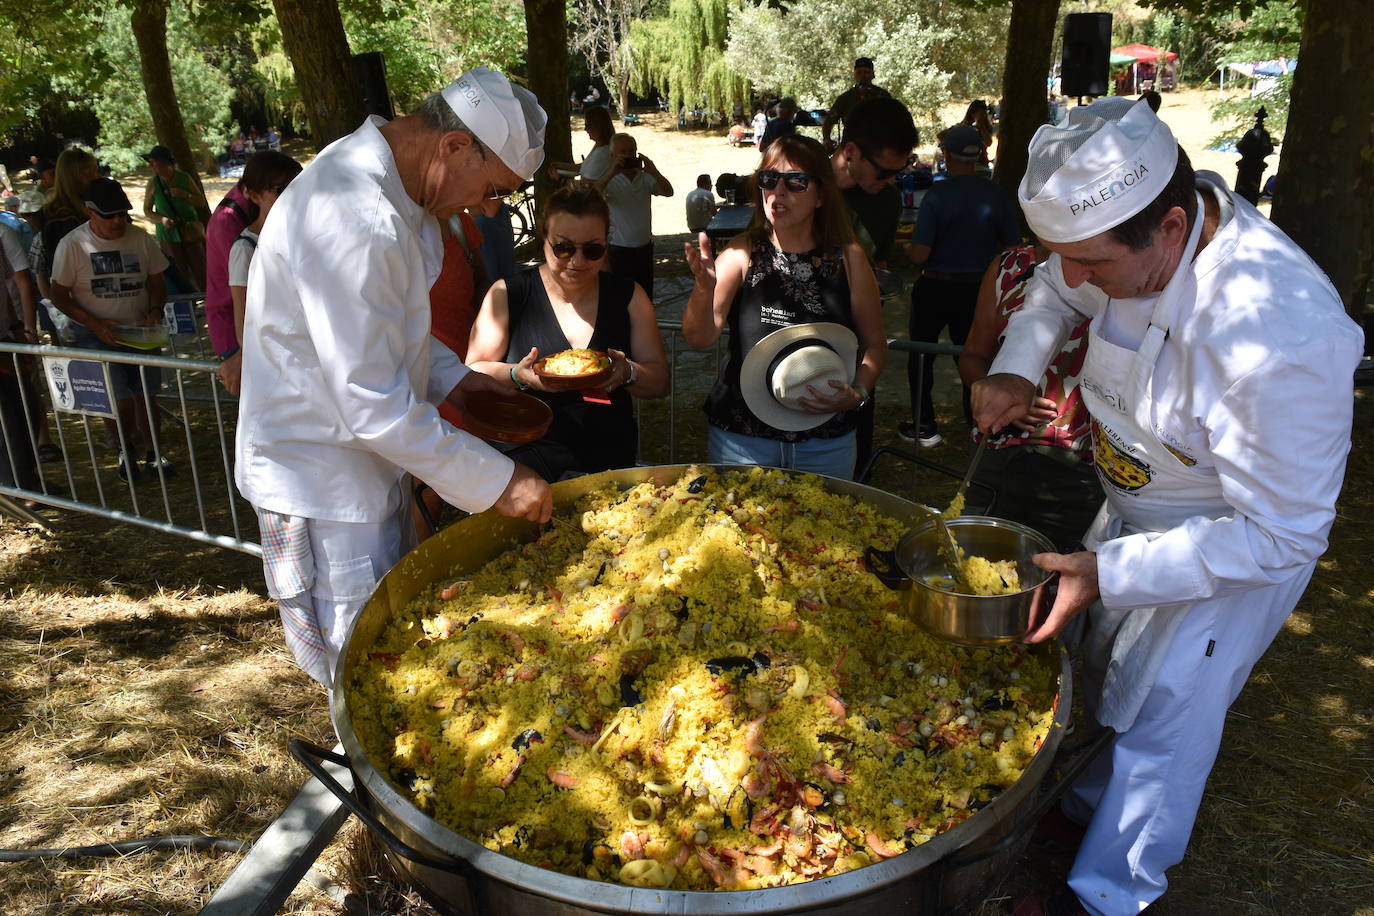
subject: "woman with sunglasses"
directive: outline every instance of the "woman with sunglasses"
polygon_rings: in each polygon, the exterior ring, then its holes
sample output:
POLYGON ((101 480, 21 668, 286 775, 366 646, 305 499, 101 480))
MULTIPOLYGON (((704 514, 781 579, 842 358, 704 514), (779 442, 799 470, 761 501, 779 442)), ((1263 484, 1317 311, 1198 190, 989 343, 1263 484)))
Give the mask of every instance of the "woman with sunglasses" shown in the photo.
POLYGON ((712 347, 729 326, 729 354, 706 404, 709 426, 708 452, 711 462, 787 467, 849 479, 855 472, 857 410, 866 402, 886 361, 887 345, 880 315, 880 296, 872 265, 852 234, 847 210, 836 187, 832 165, 819 142, 800 135, 786 135, 769 144, 753 182, 754 216, 749 230, 734 240, 715 258, 703 233, 697 246, 684 246, 696 282, 682 320, 683 336, 693 348, 712 347), (859 342, 859 361, 851 384, 830 381, 828 391, 815 389, 799 403, 805 412, 831 416, 808 430, 784 431, 767 424, 750 410, 741 391, 740 368, 749 349, 780 327, 830 321, 854 330, 859 342))
POLYGON ((547 201, 542 231, 545 263, 490 287, 470 335, 467 364, 515 390, 531 392, 553 408, 553 422, 545 437, 520 450, 519 458, 551 481, 572 475, 632 466, 637 457, 638 434, 631 398, 662 398, 669 390, 669 373, 662 339, 650 299, 638 283, 606 273, 610 214, 604 196, 592 184, 576 183, 558 190, 547 201), (611 376, 602 389, 550 393, 531 367, 538 359, 573 347, 605 351, 612 361, 611 376))

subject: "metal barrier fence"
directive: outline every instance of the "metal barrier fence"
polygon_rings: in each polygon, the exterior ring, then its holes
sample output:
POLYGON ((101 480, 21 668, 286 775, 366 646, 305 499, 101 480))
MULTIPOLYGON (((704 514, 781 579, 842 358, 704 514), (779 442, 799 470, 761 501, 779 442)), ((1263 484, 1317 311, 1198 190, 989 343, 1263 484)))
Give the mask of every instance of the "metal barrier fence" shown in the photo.
POLYGON ((9 512, 34 521, 43 521, 25 510, 25 502, 39 503, 175 534, 212 545, 260 555, 255 514, 233 487, 232 464, 235 406, 216 381, 217 361, 0 342, 0 491, 9 512), (127 397, 123 411, 113 397, 111 371, 133 374, 143 391, 127 397), (39 430, 46 428, 61 457, 45 463, 39 430))
MULTIPOLYGON (((171 352, 202 357, 147 355, 0 342, 0 509, 34 522, 44 521, 23 508, 26 502, 82 512, 260 556, 256 515, 234 486, 232 469, 237 400, 223 392, 215 376, 219 361, 202 358, 209 350, 201 322, 193 335, 174 337, 171 352), (109 367, 130 367, 145 383, 131 410, 119 411, 108 401, 93 406, 80 397, 103 390, 109 399, 109 367), (149 431, 152 461, 139 467, 137 451, 122 463, 120 443, 135 438, 129 422, 149 431), (46 426, 61 456, 53 463, 44 463, 37 434, 46 426), (148 393, 153 369, 163 373, 156 395, 148 393), (168 421, 143 423, 149 416, 168 421), (83 370, 72 378, 73 364, 83 370)), ((706 424, 698 409, 716 379, 725 349, 724 337, 711 349, 698 351, 686 346, 679 322, 662 321, 671 377, 670 393, 663 401, 635 402, 641 431, 640 464, 663 464, 705 459, 706 424)), ((890 348, 917 361, 960 353, 960 347, 893 339, 890 348)), ((1367 359, 1357 374, 1357 384, 1374 382, 1374 370, 1367 359)), ((914 464, 947 473, 950 469, 898 452, 914 464)), ((911 403, 920 404, 919 381, 911 403)))
MULTIPOLYGON (((237 493, 232 473, 237 400, 224 392, 216 377, 218 361, 174 355, 150 355, 0 342, 0 382, 18 378, 17 384, 0 385, 0 505, 12 514, 40 524, 44 519, 25 510, 25 503, 42 504, 144 527, 260 556, 255 512, 237 493), (134 371, 143 384, 130 409, 121 412, 112 401, 109 372, 134 371), (61 458, 45 463, 37 430, 45 427, 61 458), (152 462, 139 448, 121 448, 120 443, 133 443, 143 429, 148 430, 152 462), (153 386, 152 369, 161 372, 160 385, 153 386), (20 472, 4 476, 5 465, 20 472)), ((669 395, 661 401, 635 402, 641 431, 640 464, 663 464, 705 459, 705 423, 699 408, 717 377, 726 339, 700 352, 685 345, 678 321, 661 323, 672 380, 669 395)), ((893 348, 921 357, 957 352, 957 348, 893 340, 893 348)), ((174 338, 170 351, 199 354, 209 351, 202 332, 189 340, 174 338)))

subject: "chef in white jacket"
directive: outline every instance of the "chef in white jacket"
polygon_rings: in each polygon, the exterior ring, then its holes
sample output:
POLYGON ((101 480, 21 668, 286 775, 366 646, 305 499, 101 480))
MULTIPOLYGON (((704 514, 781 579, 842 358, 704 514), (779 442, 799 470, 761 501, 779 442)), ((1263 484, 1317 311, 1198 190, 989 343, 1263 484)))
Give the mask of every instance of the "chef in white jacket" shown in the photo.
POLYGON ((429 291, 441 269, 443 250, 438 221, 489 198, 504 196, 535 172, 543 158, 545 115, 530 92, 479 66, 424 101, 416 112, 390 122, 375 116, 325 149, 282 194, 260 236, 250 272, 245 322, 243 375, 236 446, 236 482, 259 515, 267 588, 280 605, 288 646, 307 673, 329 687, 350 627, 378 581, 409 548, 408 473, 424 480, 448 502, 474 513, 493 507, 506 515, 546 522, 552 509, 549 488, 536 474, 440 419, 435 404, 445 399, 460 405, 467 391, 499 389, 431 336, 429 291))
POLYGON ((1213 173, 1195 172, 1169 130, 1145 104, 1111 98, 1077 110, 1060 127, 1044 126, 1035 135, 1019 197, 1030 226, 1053 254, 1030 283, 1024 308, 1013 316, 989 377, 973 387, 974 418, 983 430, 998 430, 1025 412, 1044 369, 1081 316, 1093 318, 1080 386, 1093 417, 1095 461, 1108 498, 1080 553, 1039 555, 1035 562, 1062 575, 1057 599, 1046 617, 1033 624, 1026 641, 1048 640, 1084 612, 1085 695, 1090 713, 1119 734, 1067 797, 1062 812, 1087 828, 1066 887, 1017 902, 1017 915, 1090 913, 1099 916, 1137 914, 1167 889, 1165 870, 1181 860, 1218 747, 1227 709, 1301 595, 1326 545, 1350 445, 1354 375, 1363 339, 1325 275, 1295 244, 1213 173))

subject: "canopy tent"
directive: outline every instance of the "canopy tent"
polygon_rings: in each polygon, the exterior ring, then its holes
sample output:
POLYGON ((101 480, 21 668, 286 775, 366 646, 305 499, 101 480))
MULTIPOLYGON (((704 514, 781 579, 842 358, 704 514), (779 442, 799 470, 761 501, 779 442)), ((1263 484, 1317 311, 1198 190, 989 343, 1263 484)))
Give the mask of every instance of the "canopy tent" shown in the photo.
MULTIPOLYGON (((1156 77, 1154 67, 1159 66, 1161 71, 1166 70, 1161 64, 1178 61, 1178 53, 1135 43, 1112 49, 1109 58, 1111 68, 1130 66, 1129 82, 1124 82, 1128 78, 1123 74, 1118 76, 1118 94, 1127 91, 1132 95, 1139 89, 1140 71, 1141 64, 1149 65, 1146 69, 1146 80, 1152 80, 1156 77)), ((1166 89, 1173 89, 1173 68, 1167 68, 1167 82, 1160 84, 1151 83, 1155 88, 1166 89)))
POLYGON ((1225 90, 1227 73, 1229 70, 1233 78, 1243 78, 1265 83, 1273 83, 1275 77, 1295 72, 1298 63, 1297 58, 1280 57, 1274 60, 1251 62, 1224 62, 1218 65, 1220 73, 1220 89, 1225 90))
POLYGON ((1178 56, 1175 52, 1162 50, 1138 43, 1112 49, 1111 54, 1112 63, 1116 65, 1118 56, 1129 58, 1129 61, 1122 61, 1122 63, 1135 62, 1148 62, 1153 63, 1157 62, 1163 57, 1170 61, 1176 60, 1178 56))

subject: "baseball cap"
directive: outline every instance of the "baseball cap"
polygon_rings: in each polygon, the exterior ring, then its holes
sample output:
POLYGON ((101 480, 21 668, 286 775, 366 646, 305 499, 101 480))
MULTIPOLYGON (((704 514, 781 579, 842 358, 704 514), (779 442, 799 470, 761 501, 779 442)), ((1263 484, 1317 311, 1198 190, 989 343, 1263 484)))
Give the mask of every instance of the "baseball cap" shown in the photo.
POLYGON ((531 177, 544 159, 544 136, 547 117, 533 93, 523 87, 511 84, 507 77, 480 65, 464 73, 442 90, 442 96, 456 114, 479 140, 490 149, 514 172, 523 178, 531 177))
POLYGON ((109 178, 97 178, 86 187, 83 197, 86 206, 102 216, 108 217, 131 210, 132 206, 127 196, 118 182, 109 178))
POLYGON ((1145 101, 1108 97, 1071 110, 1061 126, 1041 126, 1030 143, 1028 168, 1018 190, 1018 198, 1031 229, 1044 241, 1063 243, 1085 240, 1120 225, 1150 204, 1170 181, 1178 161, 1178 145, 1170 130, 1145 101))
POLYGON ((977 130, 971 126, 964 124, 958 124, 948 129, 940 141, 940 146, 950 158, 962 161, 975 161, 979 159, 984 147, 981 136, 977 130))
POLYGON ((149 152, 140 156, 146 161, 158 160, 170 163, 174 163, 175 159, 172 153, 166 145, 157 144, 149 152))

